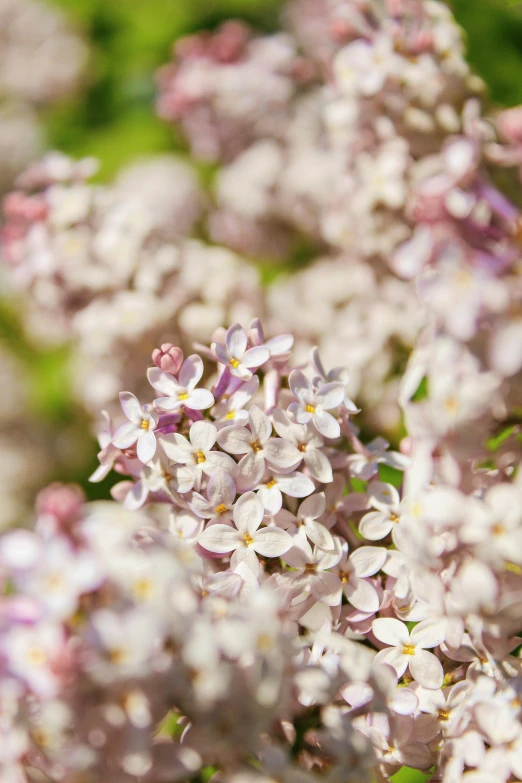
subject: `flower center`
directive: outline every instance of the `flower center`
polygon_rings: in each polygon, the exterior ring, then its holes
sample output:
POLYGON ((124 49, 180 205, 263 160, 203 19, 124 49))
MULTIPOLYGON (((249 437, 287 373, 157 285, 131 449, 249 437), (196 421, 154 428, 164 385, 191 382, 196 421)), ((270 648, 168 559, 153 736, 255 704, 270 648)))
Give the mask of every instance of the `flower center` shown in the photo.
POLYGON ((316 411, 316 406, 310 404, 306 404, 305 409, 306 412, 312 414, 314 414, 316 411))
POLYGON ((239 368, 240 362, 238 359, 234 358, 230 358, 230 360, 229 361, 231 366, 235 369, 239 368))
POLYGON ((492 528, 492 533, 497 536, 505 533, 505 529, 503 525, 500 523, 496 523, 492 528))
POLYGON ((390 514, 389 518, 391 522, 396 523, 397 523, 401 520, 400 519, 398 515, 394 513, 390 513, 390 514))
POLYGON ((348 571, 340 571, 339 576, 340 579, 342 583, 348 583, 350 578, 350 575, 348 571))
POLYGON ((438 708, 438 719, 441 721, 446 721, 448 720, 450 716, 450 712, 448 709, 444 709, 440 708, 439 710, 438 708))
POLYGON ((409 644, 403 644, 403 654, 405 655, 409 655, 413 656, 415 653, 415 645, 409 644))
POLYGON ((117 665, 122 664, 128 659, 127 651, 123 648, 118 647, 110 648, 108 655, 110 662, 117 665))
POLYGON ((254 441, 249 444, 252 449, 254 453, 258 453, 263 450, 263 446, 258 440, 254 441))
POLYGON ((306 451, 307 445, 306 443, 299 443, 297 447, 299 451, 303 453, 306 451))
POLYGON ((135 596, 140 600, 147 600, 153 595, 154 591, 154 586, 151 580, 144 578, 140 578, 134 585, 133 591, 135 596))
POLYGON ((140 427, 143 430, 148 431, 150 426, 150 421, 146 419, 142 419, 140 427))
POLYGON ((178 394, 178 400, 183 401, 188 399, 189 397, 189 396, 188 392, 184 391, 178 394))
POLYGON ((223 503, 221 503, 214 509, 215 513, 219 514, 223 514, 224 513, 228 510, 226 505, 223 503))
POLYGON ((226 414, 225 419, 229 420, 234 419, 235 415, 235 411, 230 411, 226 414))
POLYGON ((196 464, 200 464, 206 461, 206 459, 203 451, 199 450, 199 451, 195 453, 194 458, 196 464))
POLYGON ((453 396, 450 396, 445 399, 444 406, 447 412, 451 414, 454 414, 458 412, 459 407, 457 399, 453 396))
POLYGON ((269 489, 273 487, 277 484, 277 481, 275 479, 271 479, 270 481, 266 483, 266 487, 269 489))
POLYGON ((164 473, 163 471, 163 477, 164 479, 167 483, 171 481, 173 477, 169 472, 165 471, 164 473))
POLYGON ((307 574, 315 574, 317 571, 317 565, 314 563, 306 563, 304 568, 304 572, 307 574))
POLYGON ((27 654, 27 658, 32 666, 43 666, 47 661, 47 656, 45 652, 42 648, 34 646, 30 649, 27 654))
POLYGON ((249 546, 253 544, 254 543, 254 539, 249 535, 251 534, 246 533, 243 538, 246 545, 249 546))

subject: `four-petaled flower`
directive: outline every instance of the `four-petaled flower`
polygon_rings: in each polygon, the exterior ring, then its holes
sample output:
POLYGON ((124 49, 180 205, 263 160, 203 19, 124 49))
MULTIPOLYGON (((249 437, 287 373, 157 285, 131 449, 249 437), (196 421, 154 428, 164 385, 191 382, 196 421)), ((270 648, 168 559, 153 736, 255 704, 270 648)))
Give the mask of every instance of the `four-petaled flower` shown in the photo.
POLYGON ((440 646, 445 638, 445 628, 443 623, 426 620, 417 624, 410 633, 406 625, 396 618, 379 618, 373 621, 372 628, 375 637, 380 641, 390 646, 376 654, 375 661, 391 665, 396 671, 400 678, 408 668, 413 679, 425 688, 433 689, 442 687, 444 674, 442 666, 438 658, 426 649, 440 646))
POLYGON ((154 457, 157 445, 154 430, 157 425, 157 416, 149 405, 142 406, 134 395, 129 392, 121 392, 119 396, 122 408, 128 420, 117 429, 112 438, 113 445, 122 449, 126 449, 137 443, 137 456, 143 463, 147 463, 154 457))
POLYGON ((212 451, 217 435, 217 428, 209 421, 197 421, 192 424, 189 435, 189 440, 177 432, 161 436, 161 444, 168 458, 175 464, 171 472, 173 476, 176 489, 183 493, 187 492, 195 486, 199 490, 203 473, 210 476, 217 468, 222 467, 233 473, 237 465, 232 458, 220 451, 212 451))
POLYGON ((221 343, 212 343, 211 349, 218 361, 225 365, 233 375, 247 381, 252 375, 251 369, 256 368, 268 361, 270 357, 270 348, 265 346, 255 346, 248 349, 248 337, 241 324, 235 323, 227 330, 224 347, 221 343))
POLYGON ((258 574, 260 570, 257 554, 263 557, 280 557, 292 547, 292 538, 287 532, 276 527, 268 527, 260 528, 264 515, 263 505, 257 496, 252 492, 248 492, 240 497, 234 507, 233 516, 235 528, 227 525, 219 524, 209 525, 199 536, 199 544, 211 552, 223 554, 233 552, 231 560, 231 567, 235 568, 237 564, 244 561, 254 574, 258 574))
POLYGON ((172 375, 161 370, 156 367, 149 368, 147 375, 149 381, 153 388, 165 395, 154 400, 154 405, 158 408, 168 411, 175 411, 183 406, 195 410, 201 410, 209 408, 214 404, 214 398, 211 392, 205 389, 199 389, 195 388, 204 373, 203 360, 195 353, 184 361, 177 379, 172 375))
POLYGON ((325 437, 334 439, 340 436, 340 424, 329 411, 337 408, 343 403, 345 396, 344 384, 335 382, 322 384, 316 389, 300 370, 293 370, 289 378, 290 388, 298 401, 290 404, 289 411, 293 413, 298 423, 305 424, 312 421, 320 433, 325 437))

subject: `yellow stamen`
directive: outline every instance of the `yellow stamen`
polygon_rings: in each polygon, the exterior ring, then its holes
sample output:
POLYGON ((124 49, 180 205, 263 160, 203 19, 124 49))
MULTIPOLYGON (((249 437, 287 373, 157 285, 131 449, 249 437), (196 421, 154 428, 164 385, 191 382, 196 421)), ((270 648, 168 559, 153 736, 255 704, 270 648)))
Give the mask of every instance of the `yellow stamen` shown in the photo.
POLYGON ((254 441, 249 444, 252 449, 254 453, 258 453, 263 450, 263 445, 258 441, 254 441))
POLYGON ((164 479, 167 483, 171 481, 173 477, 171 474, 165 471, 163 474, 164 479))
POLYGON ((234 419, 235 415, 235 411, 230 411, 226 414, 225 419, 229 420, 234 419))
POLYGON ((136 598, 140 600, 147 600, 153 595, 154 591, 154 586, 152 581, 146 578, 140 578, 134 585, 133 592, 136 598))
POLYGON ((457 399, 453 396, 449 396, 444 402, 444 406, 448 413, 453 414, 458 412, 459 407, 457 399))
POLYGON ((35 666, 43 666, 47 661, 47 656, 45 652, 42 648, 37 647, 33 647, 27 652, 27 657, 30 663, 35 666))
POLYGON ((148 431, 150 426, 150 421, 145 419, 143 419, 141 423, 140 428, 146 431, 148 431))
POLYGON ((396 523, 397 523, 400 521, 400 517, 394 513, 391 513, 389 518, 391 522, 396 523))
POLYGON ((306 563, 304 568, 304 572, 307 574, 313 574, 317 572, 317 565, 314 563, 306 563))
POLYGON ((127 651, 122 648, 115 647, 109 650, 108 655, 110 662, 117 665, 123 663, 127 660, 128 656, 127 651))
POLYGON ((415 653, 415 646, 411 644, 403 644, 403 654, 413 656, 415 653))
POLYGON ((349 572, 347 571, 341 571, 339 574, 340 579, 342 583, 348 583, 350 578, 349 572))
POLYGON ((189 398, 189 394, 187 392, 183 392, 178 394, 178 400, 183 401, 189 398))
POLYGON ((247 532, 244 536, 244 540, 247 546, 249 546, 254 543, 254 540, 247 532))
POLYGON ((266 483, 266 487, 269 489, 273 487, 277 484, 277 480, 273 479, 266 483))
POLYGON ((493 526, 492 531, 493 535, 501 535, 505 533, 505 529, 503 525, 501 523, 497 523, 493 526))
POLYGON ((449 719, 450 715, 450 710, 440 708, 442 709, 438 709, 438 719, 441 721, 446 721, 449 719))
POLYGON ((235 369, 240 365, 240 361, 234 358, 230 358, 230 360, 229 361, 231 366, 235 369))
POLYGON ((304 452, 306 451, 307 445, 306 443, 299 443, 297 447, 299 451, 303 453, 304 452))
POLYGON ((225 513, 228 509, 226 505, 222 503, 222 504, 219 505, 214 509, 215 513, 220 515, 221 514, 225 513))
POLYGON ((206 461, 206 459, 204 454, 200 449, 194 456, 194 457, 196 464, 200 464, 206 461))
POLYGON ((308 413, 313 414, 316 412, 316 407, 310 404, 307 404, 305 407, 305 411, 308 413))

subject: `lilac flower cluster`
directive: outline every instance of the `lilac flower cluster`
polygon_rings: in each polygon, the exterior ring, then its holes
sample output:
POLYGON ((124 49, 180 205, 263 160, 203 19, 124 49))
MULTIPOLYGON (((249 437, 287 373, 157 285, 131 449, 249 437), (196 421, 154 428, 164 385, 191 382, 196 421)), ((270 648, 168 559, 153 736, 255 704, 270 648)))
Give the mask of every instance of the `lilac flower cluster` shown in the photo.
POLYGON ((146 364, 150 342, 161 342, 170 335, 183 344, 205 336, 226 319, 250 318, 259 303, 257 274, 229 250, 209 246, 189 236, 202 211, 203 197, 191 168, 170 156, 136 163, 122 172, 113 186, 96 186, 87 181, 98 165, 91 158, 75 162, 58 153, 50 153, 24 173, 18 182, 20 188, 7 196, 4 204, 5 224, 2 230, 3 257, 10 270, 9 279, 13 290, 25 290, 30 304, 25 315, 28 330, 40 340, 75 340, 74 375, 78 397, 93 412, 114 402, 123 384, 135 385, 146 364))

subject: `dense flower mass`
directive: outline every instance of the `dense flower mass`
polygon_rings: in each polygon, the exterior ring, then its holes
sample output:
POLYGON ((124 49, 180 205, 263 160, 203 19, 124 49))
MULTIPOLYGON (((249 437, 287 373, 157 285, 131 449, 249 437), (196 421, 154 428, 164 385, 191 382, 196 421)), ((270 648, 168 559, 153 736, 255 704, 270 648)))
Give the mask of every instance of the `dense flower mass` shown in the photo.
POLYGON ((239 323, 217 333, 201 359, 169 344, 153 351, 154 363, 147 374, 153 393, 142 403, 130 392, 120 393, 122 414, 101 433, 100 466, 91 479, 98 482, 112 469, 125 478, 112 489, 124 508, 109 502, 86 505, 77 489, 53 484, 38 497, 34 530, 15 530, 0 537, 1 601, 3 780, 17 782, 32 768, 57 781, 187 780, 211 766, 214 781, 385 781, 404 765, 427 771, 434 767, 433 780, 467 781, 511 780, 522 772, 521 669, 518 655, 522 581, 522 486, 512 471, 476 467, 472 493, 415 463, 420 457, 393 452, 382 438, 364 445, 355 422, 359 411, 346 394, 348 375, 341 369, 325 370, 316 350, 308 364, 292 369, 292 337, 284 334, 266 341, 259 320, 245 330, 239 323))

